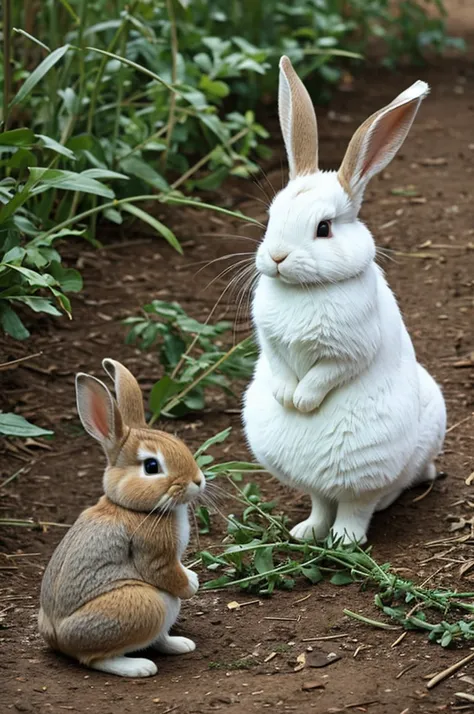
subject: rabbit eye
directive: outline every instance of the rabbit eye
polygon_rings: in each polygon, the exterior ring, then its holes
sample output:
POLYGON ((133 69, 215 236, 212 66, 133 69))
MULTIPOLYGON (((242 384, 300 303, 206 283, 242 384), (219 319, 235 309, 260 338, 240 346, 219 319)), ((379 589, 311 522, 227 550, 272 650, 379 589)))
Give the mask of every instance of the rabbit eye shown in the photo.
POLYGON ((144 462, 144 469, 146 474, 149 475, 154 475, 159 473, 160 471, 158 460, 154 458, 147 458, 144 462))
POLYGON ((332 237, 331 228, 331 222, 327 220, 319 222, 316 233, 316 237, 321 238, 328 238, 332 237))

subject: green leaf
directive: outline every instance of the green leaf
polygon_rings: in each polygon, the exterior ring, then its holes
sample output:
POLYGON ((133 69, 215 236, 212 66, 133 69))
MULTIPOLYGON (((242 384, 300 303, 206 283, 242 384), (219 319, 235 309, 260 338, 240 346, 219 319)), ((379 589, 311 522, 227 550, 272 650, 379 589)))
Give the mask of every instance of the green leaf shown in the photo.
POLYGON ((73 269, 64 268, 61 264, 55 261, 50 264, 49 270, 51 274, 60 285, 62 290, 66 292, 79 292, 83 286, 83 282, 81 274, 77 270, 73 269))
POLYGON ((301 570, 302 574, 308 579, 309 579, 312 584, 315 584, 323 580, 323 576, 319 568, 314 564, 310 565, 302 565, 301 570))
POLYGON ((115 195, 113 191, 98 181, 83 174, 63 170, 35 167, 30 169, 30 177, 35 183, 39 184, 30 191, 34 195, 42 192, 49 187, 86 193, 101 196, 106 198, 113 199, 115 195))
POLYGON ((217 464, 209 468, 208 470, 214 473, 251 472, 261 472, 266 470, 259 464, 256 464, 248 462, 233 461, 217 464))
POLYGON ((5 132, 0 134, 0 146, 31 146, 34 142, 35 137, 34 132, 26 128, 20 128, 5 132))
POLYGON ((15 33, 23 35, 25 37, 36 44, 49 53, 51 51, 49 47, 43 43, 37 38, 33 36, 24 30, 20 28, 12 28, 15 33))
POLYGON ((13 309, 4 302, 0 304, 0 322, 5 332, 14 338, 19 340, 23 340, 29 337, 30 333, 29 332, 13 309))
POLYGON ((224 442, 232 431, 232 427, 228 427, 228 428, 211 437, 202 444, 197 450, 194 454, 195 459, 202 454, 206 452, 209 448, 215 444, 224 442))
POLYGON ((121 168, 127 173, 143 181, 149 185, 161 191, 165 192, 169 191, 169 186, 165 179, 147 163, 137 157, 131 156, 122 160, 120 163, 121 168))
POLYGON ((25 304, 29 307, 36 312, 42 312, 56 316, 62 315, 61 313, 52 303, 49 299, 36 296, 31 296, 24 295, 20 296, 14 296, 9 299, 12 301, 17 301, 25 304))
POLYGON ((265 548, 260 548, 255 551, 254 561, 254 565, 256 569, 259 574, 268 573, 274 569, 273 556, 273 547, 270 546, 265 548))
POLYGON ((129 180, 129 177, 124 174, 104 169, 96 168, 92 168, 81 172, 81 176, 84 176, 96 179, 106 179, 115 180, 113 179, 129 180))
POLYGON ((159 221, 144 211, 133 204, 129 203, 122 203, 122 209, 128 212, 154 228, 158 233, 162 235, 165 239, 178 253, 183 254, 183 251, 181 245, 172 231, 159 221))
POLYGON ((342 571, 341 572, 337 572, 331 577, 330 582, 335 585, 345 585, 353 583, 353 578, 350 573, 342 571))
POLYGON ((0 433, 10 436, 29 437, 35 437, 40 436, 51 435, 55 432, 43 429, 30 423, 23 417, 17 414, 9 413, 0 413, 0 433))
POLYGON ((182 388, 182 385, 171 379, 168 375, 164 375, 159 381, 155 383, 151 391, 149 399, 149 407, 154 415, 159 415, 162 408, 168 400, 182 388))
POLYGON ((71 47, 69 44, 63 46, 56 49, 43 60, 29 76, 11 101, 9 106, 12 107, 21 102, 31 93, 34 88, 49 71, 66 53, 71 47))
POLYGON ((199 506, 195 512, 198 519, 201 525, 199 529, 199 533, 203 535, 210 533, 211 522, 210 515, 208 509, 204 506, 199 506))
POLYGON ((50 137, 42 134, 36 134, 36 136, 41 142, 44 147, 51 150, 72 160, 75 161, 76 157, 74 153, 69 149, 50 137))

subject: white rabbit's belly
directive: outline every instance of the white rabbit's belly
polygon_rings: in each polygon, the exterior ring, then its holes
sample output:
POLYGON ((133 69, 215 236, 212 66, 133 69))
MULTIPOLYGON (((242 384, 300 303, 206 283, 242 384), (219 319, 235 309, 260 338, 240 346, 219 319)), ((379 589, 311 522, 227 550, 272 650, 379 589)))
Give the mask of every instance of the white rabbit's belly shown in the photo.
POLYGON ((284 408, 273 397, 269 367, 264 357, 260 357, 254 379, 246 393, 243 415, 245 432, 249 445, 257 460, 282 481, 306 491, 316 491, 336 500, 344 493, 360 493, 387 487, 397 479, 409 461, 416 447, 418 427, 418 408, 416 396, 409 387, 383 378, 377 381, 372 375, 370 384, 365 384, 360 380, 337 389, 325 399, 320 408, 309 414, 303 414, 293 409, 284 408))

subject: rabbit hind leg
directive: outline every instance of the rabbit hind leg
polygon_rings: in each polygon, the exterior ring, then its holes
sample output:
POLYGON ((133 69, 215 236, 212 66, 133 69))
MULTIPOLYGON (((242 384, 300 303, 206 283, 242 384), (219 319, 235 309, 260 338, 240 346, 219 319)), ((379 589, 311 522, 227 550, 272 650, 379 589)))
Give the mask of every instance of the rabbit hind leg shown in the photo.
POLYGON ((147 647, 159 636, 166 622, 166 604, 160 592, 150 586, 142 584, 127 584, 119 588, 103 594, 92 600, 61 622, 56 631, 58 649, 74 657, 84 664, 91 668, 120 676, 133 677, 142 677, 154 675, 158 671, 153 661, 143 658, 129 658, 124 655, 147 647))

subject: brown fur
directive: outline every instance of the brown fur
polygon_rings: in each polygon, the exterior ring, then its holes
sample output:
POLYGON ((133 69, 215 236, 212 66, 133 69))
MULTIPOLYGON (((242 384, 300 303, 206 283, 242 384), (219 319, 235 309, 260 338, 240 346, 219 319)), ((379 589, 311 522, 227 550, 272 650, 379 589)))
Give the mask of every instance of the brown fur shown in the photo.
POLYGON ((188 536, 183 528, 184 508, 190 497, 187 488, 192 483, 201 484, 203 477, 187 447, 176 437, 141 426, 137 429, 126 422, 122 409, 136 423, 143 408, 140 390, 133 376, 119 363, 106 360, 108 368, 112 362, 119 395, 119 408, 104 385, 93 377, 78 375, 78 408, 85 427, 104 447, 109 461, 104 476, 105 495, 96 504, 83 512, 58 546, 45 571, 41 591, 41 606, 38 623, 40 632, 50 646, 87 663, 142 648, 158 637, 167 621, 165 633, 171 623, 166 620, 166 592, 173 598, 189 598, 195 591, 180 560, 187 543, 181 541, 188 536), (152 453, 159 452, 166 465, 166 475, 146 477, 139 456, 139 449, 152 453), (124 406, 126 400, 137 399, 139 394, 141 407, 124 406))

